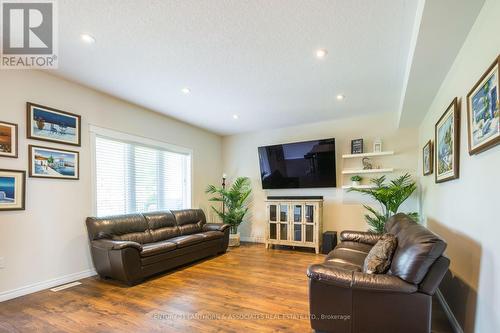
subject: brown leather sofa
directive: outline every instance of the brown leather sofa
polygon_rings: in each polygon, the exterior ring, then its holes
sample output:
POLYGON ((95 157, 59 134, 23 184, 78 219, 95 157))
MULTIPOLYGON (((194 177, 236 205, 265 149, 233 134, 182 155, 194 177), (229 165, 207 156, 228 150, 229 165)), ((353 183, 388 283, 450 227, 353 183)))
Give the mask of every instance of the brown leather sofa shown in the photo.
POLYGON ((207 257, 223 253, 227 250, 229 239, 229 225, 206 223, 205 215, 201 209, 189 209, 176 211, 167 211, 139 214, 132 214, 97 218, 89 217, 86 221, 94 265, 99 275, 103 278, 110 278, 124 282, 131 285, 141 282, 146 277, 207 257))
POLYGON ((341 241, 332 252, 330 252, 323 263, 312 265, 308 268, 311 323, 312 328, 318 332, 333 332, 337 333, 354 332, 359 333, 363 332, 370 333, 374 332, 395 333, 430 332, 432 296, 438 287, 449 266, 450 260, 442 255, 447 243, 423 226, 416 223, 404 214, 397 214, 386 223, 385 232, 396 235, 399 242, 387 274, 366 274, 361 271, 365 257, 381 235, 368 232, 345 231, 340 234, 341 241))

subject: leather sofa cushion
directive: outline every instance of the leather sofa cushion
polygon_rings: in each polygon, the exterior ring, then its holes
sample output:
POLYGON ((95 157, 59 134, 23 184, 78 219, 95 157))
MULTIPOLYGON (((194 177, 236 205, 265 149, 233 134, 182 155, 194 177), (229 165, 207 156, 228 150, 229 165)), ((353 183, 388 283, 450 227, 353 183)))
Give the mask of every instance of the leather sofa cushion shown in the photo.
POLYGON ((350 249, 340 248, 336 248, 330 252, 325 260, 327 262, 334 262, 346 265, 353 266, 349 269, 361 270, 366 256, 366 254, 361 252, 351 251, 350 249))
POLYGON ((195 244, 205 241, 205 237, 200 234, 193 234, 191 235, 187 235, 175 237, 168 240, 168 242, 176 243, 177 247, 177 248, 181 248, 195 244))
POLYGON ((180 231, 177 225, 174 215, 169 211, 159 212, 145 213, 143 214, 148 224, 153 241, 157 242, 178 236, 180 236, 180 231))
POLYGON ((339 248, 350 250, 355 252, 359 252, 367 254, 369 253, 372 247, 372 245, 351 241, 341 241, 336 247, 336 249, 339 248))
POLYGON ((389 273, 398 277, 410 283, 419 284, 425 277, 430 267, 443 253, 446 247, 446 243, 439 237, 423 226, 416 223, 404 215, 400 214, 395 216, 397 221, 401 223, 398 227, 394 226, 391 230, 399 229, 399 232, 397 233, 398 245, 393 258, 389 273))
POLYGON ((191 253, 209 252, 214 247, 220 246, 221 239, 211 240, 205 241, 195 244, 181 248, 176 248, 175 250, 162 253, 152 256, 145 257, 141 257, 141 265, 145 266, 150 265, 164 261, 169 261, 176 257, 188 255, 191 253))
POLYGON ((175 243, 167 241, 163 241, 159 242, 144 244, 141 252, 141 256, 144 257, 152 256, 171 251, 176 249, 178 247, 175 243))
POLYGON ((381 274, 386 273, 390 266, 392 258, 397 246, 397 239, 394 235, 390 234, 384 234, 379 240, 373 247, 368 254, 365 259, 363 267, 363 272, 370 274, 381 274))
POLYGON ((181 235, 188 235, 197 233, 202 232, 203 225, 207 222, 204 214, 202 210, 198 209, 186 209, 188 210, 183 210, 171 211, 175 217, 176 222, 179 228, 181 235))
POLYGON ((133 241, 141 244, 153 242, 153 239, 149 231, 147 222, 142 214, 129 214, 125 215, 121 215, 109 217, 91 217, 87 218, 86 222, 89 234, 90 240, 104 239, 108 239, 122 241, 133 241))

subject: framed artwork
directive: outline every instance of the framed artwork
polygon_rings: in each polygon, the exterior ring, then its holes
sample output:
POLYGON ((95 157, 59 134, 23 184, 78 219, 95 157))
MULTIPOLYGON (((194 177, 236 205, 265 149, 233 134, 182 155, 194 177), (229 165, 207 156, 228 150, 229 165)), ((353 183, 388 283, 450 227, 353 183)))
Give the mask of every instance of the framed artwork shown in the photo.
POLYGON ((351 141, 351 154, 359 154, 363 153, 363 148, 364 146, 363 139, 356 139, 351 141))
POLYGON ((457 97, 455 98, 436 124, 435 127, 435 140, 436 162, 435 178, 436 184, 454 179, 459 178, 459 144, 460 114, 457 97))
POLYGON ((21 170, 12 170, 0 169, 0 211, 25 210, 26 181, 26 172, 21 170))
POLYGON ((17 158, 18 156, 18 125, 16 124, 0 121, 0 157, 4 157, 17 158))
POLYGON ((433 172, 433 147, 432 142, 430 139, 427 144, 423 147, 423 174, 424 176, 431 175, 433 172))
POLYGON ((67 112, 27 102, 27 138, 32 139, 53 142, 77 146, 81 146, 81 116, 67 112))
POLYGON ((377 139, 374 141, 373 148, 374 146, 373 151, 373 152, 378 153, 382 152, 382 141, 381 139, 377 139))
POLYGON ((29 145, 29 177, 38 178, 72 179, 77 181, 79 178, 79 152, 52 148, 29 145))
POLYGON ((479 153, 492 147, 500 143, 500 119, 499 96, 499 80, 500 72, 499 68, 500 60, 500 55, 491 66, 487 70, 467 95, 467 107, 469 154, 471 155, 479 153))

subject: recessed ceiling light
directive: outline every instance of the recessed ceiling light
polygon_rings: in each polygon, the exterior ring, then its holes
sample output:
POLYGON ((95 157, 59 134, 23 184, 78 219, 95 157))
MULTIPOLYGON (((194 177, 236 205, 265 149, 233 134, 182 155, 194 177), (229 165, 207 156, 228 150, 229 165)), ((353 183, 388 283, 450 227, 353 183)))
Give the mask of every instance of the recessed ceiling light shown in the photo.
POLYGON ((336 96, 337 100, 342 100, 346 97, 344 95, 340 94, 336 96))
POLYGON ((81 40, 85 42, 86 43, 91 44, 95 43, 95 38, 92 36, 88 34, 84 33, 85 34, 81 34, 81 40))
POLYGON ((188 88, 186 87, 181 89, 182 93, 186 94, 186 95, 191 93, 191 90, 188 88))
POLYGON ((234 117, 232 118, 236 120, 239 119, 239 116, 236 114, 235 114, 231 117, 234 117))
POLYGON ((316 52, 316 57, 320 59, 322 59, 326 57, 328 53, 328 51, 326 49, 322 48, 323 49, 318 49, 316 52))

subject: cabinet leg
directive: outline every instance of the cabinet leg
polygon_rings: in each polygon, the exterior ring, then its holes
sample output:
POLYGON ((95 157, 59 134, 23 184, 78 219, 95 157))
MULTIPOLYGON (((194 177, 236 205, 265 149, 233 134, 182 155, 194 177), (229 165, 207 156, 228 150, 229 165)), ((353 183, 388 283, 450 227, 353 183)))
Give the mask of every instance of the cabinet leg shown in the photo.
POLYGON ((320 253, 319 248, 320 247, 315 247, 315 253, 318 254, 320 253))

